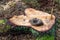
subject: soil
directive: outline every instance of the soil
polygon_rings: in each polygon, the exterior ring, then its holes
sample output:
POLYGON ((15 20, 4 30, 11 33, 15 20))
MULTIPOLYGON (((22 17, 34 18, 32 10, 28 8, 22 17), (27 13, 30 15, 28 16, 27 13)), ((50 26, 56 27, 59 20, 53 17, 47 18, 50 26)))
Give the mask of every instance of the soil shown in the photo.
MULTIPOLYGON (((29 34, 21 34, 21 35, 10 35, 10 34, 9 35, 3 36, 2 35, 0 36, 0 40, 35 40, 35 37, 29 34)), ((56 16, 56 25, 58 26, 56 27, 56 40, 60 40, 60 24, 57 21, 60 20, 60 9, 59 8, 60 8, 60 6, 59 6, 60 4, 57 4, 56 2, 54 6, 54 14, 56 16)), ((19 10, 19 11, 18 10, 16 11, 16 8, 14 12, 10 12, 11 14, 8 14, 6 13, 6 14, 3 13, 3 14, 0 15, 0 19, 4 18, 8 19, 14 15, 19 15, 18 12, 22 13, 22 11, 19 10), (15 13, 15 12, 17 12, 15 13), (14 13, 12 14, 12 13, 14 13), (16 13, 17 13, 17 14, 16 13), (8 17, 9 16, 9 17, 8 17)), ((51 10, 49 10, 52 7, 49 5, 49 7, 48 6, 44 7, 45 6, 45 4, 43 5, 43 7, 40 8, 38 8, 39 10, 46 11, 47 12, 46 10, 48 10, 48 12, 50 13, 51 10), (49 8, 49 9, 48 8, 49 8), (43 10, 44 9, 44 10, 43 10)), ((25 8, 26 6, 24 7, 25 8)), ((47 4, 48 5, 48 4, 47 4)), ((31 5, 30 6, 31 6, 31 5)), ((23 9, 23 8, 22 8, 23 9)))
POLYGON ((0 36, 0 40, 35 40, 35 37, 31 35, 27 34, 23 34, 19 35, 15 36, 17 35, 13 36, 13 35, 4 36, 0 36))

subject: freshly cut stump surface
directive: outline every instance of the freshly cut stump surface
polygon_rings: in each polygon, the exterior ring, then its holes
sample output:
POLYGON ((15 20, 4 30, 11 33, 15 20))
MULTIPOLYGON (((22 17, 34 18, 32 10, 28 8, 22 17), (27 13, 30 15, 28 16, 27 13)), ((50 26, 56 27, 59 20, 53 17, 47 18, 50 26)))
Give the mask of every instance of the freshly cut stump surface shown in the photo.
POLYGON ((38 31, 45 32, 43 31, 47 31, 52 28, 52 27, 55 22, 55 17, 56 16, 52 15, 52 20, 51 18, 51 14, 49 14, 45 12, 33 9, 34 8, 28 8, 24 10, 26 11, 25 12, 26 16, 22 15, 17 16, 15 15, 11 18, 8 20, 13 24, 14 24, 18 26, 23 26, 30 27, 38 31), (32 19, 35 18, 42 20, 43 24, 44 25, 39 26, 35 26, 30 23, 29 21, 32 19))

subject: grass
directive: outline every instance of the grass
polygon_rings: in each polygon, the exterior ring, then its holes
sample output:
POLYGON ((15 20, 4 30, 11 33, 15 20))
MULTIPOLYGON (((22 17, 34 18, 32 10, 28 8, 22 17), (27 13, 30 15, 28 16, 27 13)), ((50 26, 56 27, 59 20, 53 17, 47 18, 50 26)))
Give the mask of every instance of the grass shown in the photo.
POLYGON ((5 20, 0 20, 0 24, 1 24, 5 23, 5 20))
POLYGON ((33 34, 32 35, 37 39, 35 40, 54 40, 55 36, 54 37, 55 33, 55 28, 53 28, 47 33, 42 34, 44 35, 38 34, 40 33, 36 31, 31 28, 28 30, 28 29, 24 27, 25 28, 21 27, 23 28, 18 27, 18 28, 15 29, 18 30, 18 31, 24 29, 22 30, 26 32, 29 31, 33 34))
POLYGON ((51 28, 53 29, 49 31, 49 33, 41 35, 43 36, 39 36, 35 39, 38 40, 55 40, 55 28, 51 28))
POLYGON ((7 31, 12 27, 9 25, 3 26, 6 24, 7 20, 5 19, 1 19, 0 22, 0 32, 2 33, 7 31))
MULTIPOLYGON (((23 29, 24 31, 30 31, 34 36, 38 36, 36 38, 36 40, 54 40, 54 36, 55 30, 54 28, 48 32, 50 32, 50 34, 44 34, 43 36, 39 36, 42 34, 38 34, 40 33, 36 31, 31 28, 28 30, 28 29, 24 27, 24 29, 23 27, 21 28, 20 29, 19 27, 15 29, 18 30, 18 31, 23 29)), ((7 25, 5 28, 5 32, 9 29, 10 29, 11 26, 7 25)), ((6 23, 5 22, 6 20, 0 20, 0 24, 6 23)), ((0 32, 4 32, 1 30, 0 28, 0 32)))
POLYGON ((57 23, 60 24, 60 20, 58 18, 57 23))
POLYGON ((54 36, 52 35, 45 35, 41 37, 37 37, 36 40, 54 40, 54 36))

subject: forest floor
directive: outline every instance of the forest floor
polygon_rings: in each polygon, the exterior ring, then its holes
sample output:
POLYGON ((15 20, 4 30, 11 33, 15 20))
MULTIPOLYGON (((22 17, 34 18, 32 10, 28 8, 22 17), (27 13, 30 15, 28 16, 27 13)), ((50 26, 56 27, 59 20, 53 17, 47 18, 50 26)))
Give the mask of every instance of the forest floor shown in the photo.
MULTIPOLYGON (((47 35, 48 36, 44 35, 43 37, 36 37, 29 34, 22 34, 20 35, 16 35, 12 36, 14 35, 10 35, 2 36, 1 34, 0 39, 1 40, 54 40, 54 38, 55 36, 51 36, 47 35)), ((56 38, 58 40, 60 40, 60 8, 59 4, 56 3, 54 7, 54 13, 53 13, 56 17, 56 38)), ((40 8, 36 8, 43 11, 51 13, 49 12, 52 10, 46 9, 47 7, 46 7, 39 9, 40 8)), ((1 19, 0 23, 4 23, 3 19, 2 21, 1 19)), ((49 8, 50 7, 48 7, 48 8, 49 8)))

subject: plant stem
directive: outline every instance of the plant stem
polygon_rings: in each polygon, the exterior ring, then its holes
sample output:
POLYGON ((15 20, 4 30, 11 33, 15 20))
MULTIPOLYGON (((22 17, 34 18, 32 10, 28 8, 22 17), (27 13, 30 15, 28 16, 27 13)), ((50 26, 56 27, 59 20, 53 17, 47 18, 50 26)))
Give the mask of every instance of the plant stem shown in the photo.
POLYGON ((51 13, 51 18, 52 20, 53 9, 53 8, 52 6, 51 13))

